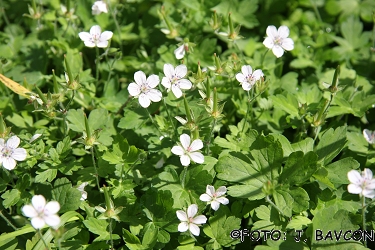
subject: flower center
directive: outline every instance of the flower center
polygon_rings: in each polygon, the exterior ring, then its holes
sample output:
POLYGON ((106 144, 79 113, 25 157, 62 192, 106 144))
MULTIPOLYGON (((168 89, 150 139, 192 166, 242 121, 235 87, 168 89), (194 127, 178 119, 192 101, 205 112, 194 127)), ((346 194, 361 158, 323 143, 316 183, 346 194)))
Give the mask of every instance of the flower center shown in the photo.
POLYGON ((192 150, 190 146, 188 146, 186 150, 188 152, 190 152, 192 150))
POLYGON ((1 150, 1 156, 5 158, 8 158, 12 155, 13 151, 12 149, 5 147, 1 150))
POLYGON ((282 42, 282 38, 278 36, 276 38, 275 36, 274 43, 275 44, 281 46, 282 42))
POLYGON ((96 43, 99 41, 100 35, 101 34, 93 34, 92 36, 92 40, 95 44, 96 43))

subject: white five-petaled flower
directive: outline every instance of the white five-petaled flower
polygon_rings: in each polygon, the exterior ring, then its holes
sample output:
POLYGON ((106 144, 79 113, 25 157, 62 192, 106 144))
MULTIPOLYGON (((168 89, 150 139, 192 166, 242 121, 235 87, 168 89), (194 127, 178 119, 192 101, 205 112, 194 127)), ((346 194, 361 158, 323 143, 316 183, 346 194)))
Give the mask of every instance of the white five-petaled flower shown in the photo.
POLYGON ((181 59, 184 57, 185 53, 186 52, 188 48, 188 44, 185 43, 183 44, 176 49, 175 48, 174 52, 176 59, 180 60, 181 59))
POLYGON ((190 145, 190 136, 186 134, 183 134, 180 136, 181 146, 174 146, 171 150, 172 153, 177 155, 180 156, 180 161, 183 166, 187 166, 190 164, 190 160, 200 164, 204 162, 204 155, 199 152, 195 152, 203 148, 203 142, 199 139, 194 140, 190 145))
POLYGON ((60 209, 60 204, 56 201, 51 201, 47 203, 43 195, 34 195, 31 201, 33 205, 25 205, 22 209, 23 214, 31 219, 31 223, 34 228, 39 229, 43 228, 46 224, 51 227, 56 228, 60 223, 60 217, 56 214, 60 209))
POLYGON ((370 198, 374 198, 375 196, 375 179, 372 178, 373 174, 371 170, 367 168, 365 168, 361 175, 358 171, 354 170, 349 171, 347 175, 350 182, 351 182, 348 186, 348 192, 354 194, 358 194, 365 197, 370 198))
POLYGON ((236 79, 241 83, 242 87, 245 91, 248 91, 255 85, 256 81, 260 80, 264 75, 262 71, 263 70, 258 69, 253 72, 252 67, 249 65, 243 65, 241 69, 242 73, 237 73, 236 75, 236 79))
POLYGON ((142 107, 146 108, 151 104, 151 100, 153 102, 159 102, 162 98, 162 94, 159 90, 153 89, 159 84, 160 80, 157 75, 150 75, 146 80, 146 76, 145 73, 141 71, 137 71, 136 73, 135 71, 134 77, 135 83, 133 82, 129 84, 128 89, 129 94, 135 97, 138 97, 139 102, 142 107))
POLYGON ((180 232, 184 232, 188 230, 190 230, 191 233, 196 236, 199 236, 200 232, 198 225, 206 223, 207 219, 207 218, 203 215, 194 216, 197 214, 198 210, 198 206, 196 204, 192 204, 188 207, 187 212, 180 210, 176 211, 176 214, 178 218, 181 222, 178 226, 178 231, 180 232))
POLYGON ((108 13, 107 6, 105 2, 103 1, 96 1, 92 7, 92 14, 94 15, 98 15, 102 13, 102 12, 107 13, 108 13))
POLYGON ((207 204, 211 204, 212 209, 216 211, 219 209, 220 203, 224 205, 227 205, 229 202, 230 201, 226 198, 224 196, 227 190, 225 186, 222 186, 217 189, 215 193, 215 189, 213 186, 207 185, 206 189, 206 193, 202 194, 199 199, 202 201, 207 202, 209 203, 207 204))
POLYGON ((181 89, 191 89, 192 85, 192 84, 189 80, 185 79, 182 78, 185 77, 187 73, 187 69, 186 65, 180 65, 175 68, 170 64, 165 64, 164 67, 164 71, 165 77, 163 77, 162 82, 163 86, 167 88, 169 92, 170 89, 172 89, 173 94, 178 98, 182 97, 182 93, 181 89))
POLYGON ((272 51, 277 58, 281 57, 284 53, 284 50, 290 51, 294 49, 294 43, 292 39, 288 38, 289 34, 289 28, 286 26, 280 26, 277 30, 275 26, 271 25, 272 26, 268 26, 266 32, 267 36, 264 41, 263 43, 268 49, 272 49, 272 51))
POLYGON ((375 144, 375 131, 371 131, 367 129, 364 129, 363 131, 363 135, 366 140, 369 144, 375 144))
POLYGON ((14 169, 16 165, 16 161, 21 161, 25 160, 27 155, 27 151, 23 148, 18 148, 18 147, 20 143, 20 139, 16 136, 13 136, 8 139, 6 143, 5 143, 4 139, 0 138, 0 164, 2 164, 4 168, 10 170, 14 169))
POLYGON ((88 47, 94 47, 96 46, 100 48, 106 48, 108 45, 108 40, 112 38, 113 34, 111 31, 105 31, 101 34, 101 29, 99 25, 95 25, 91 27, 90 32, 91 33, 85 32, 80 32, 79 35, 80 39, 85 42, 83 43, 88 47))
POLYGON ((86 185, 87 187, 88 183, 89 182, 84 182, 80 184, 77 188, 81 193, 81 196, 80 200, 86 200, 87 198, 87 193, 84 189, 86 185))

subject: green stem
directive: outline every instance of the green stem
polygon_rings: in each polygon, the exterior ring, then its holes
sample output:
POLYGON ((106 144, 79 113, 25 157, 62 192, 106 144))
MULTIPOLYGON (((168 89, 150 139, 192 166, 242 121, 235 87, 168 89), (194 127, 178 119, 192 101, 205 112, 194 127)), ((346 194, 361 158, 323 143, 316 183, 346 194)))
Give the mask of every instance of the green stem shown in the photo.
POLYGON ((94 147, 93 145, 90 149, 92 157, 92 160, 94 168, 96 181, 97 186, 99 191, 101 190, 100 187, 98 175, 98 171, 97 170, 95 158, 94 151, 94 147))
POLYGON ((109 218, 109 230, 110 238, 111 250, 114 250, 113 238, 112 231, 112 220, 113 219, 109 218))
POLYGON ((216 127, 217 119, 214 119, 209 135, 208 145, 207 146, 206 151, 206 155, 210 154, 209 153, 209 147, 211 143, 213 133, 214 129, 215 125, 216 127))
POLYGON ((269 50, 268 48, 265 53, 263 55, 261 60, 261 64, 260 68, 263 68, 263 65, 265 57, 269 50))
POLYGON ((244 124, 241 132, 243 133, 246 125, 247 123, 248 114, 250 109, 250 104, 251 100, 250 95, 250 91, 247 91, 248 95, 248 101, 247 110, 246 112, 244 124))
POLYGON ((119 36, 119 40, 120 50, 122 51, 123 48, 122 47, 121 30, 119 24, 117 20, 115 11, 112 10, 110 3, 111 1, 109 0, 107 1, 105 1, 112 16, 117 30, 119 36))
POLYGON ((185 188, 185 180, 187 172, 187 167, 188 166, 184 167, 183 174, 183 176, 181 184, 183 189, 185 188))
POLYGON ((273 207, 283 216, 285 217, 284 213, 277 207, 275 203, 273 203, 271 199, 270 199, 268 195, 266 197, 266 201, 273 207))
POLYGON ((14 231, 15 230, 16 232, 17 228, 17 227, 14 226, 11 222, 3 213, 4 212, 0 210, 0 217, 1 217, 6 221, 8 225, 12 227, 14 231))
MULTIPOLYGON (((362 196, 362 230, 363 232, 366 231, 366 211, 365 196, 362 196)), ((365 238, 364 239, 364 244, 366 248, 367 246, 367 242, 365 238)))
POLYGON ((49 250, 50 249, 44 239, 42 234, 41 233, 40 229, 37 230, 40 237, 45 247, 45 248, 49 250))
POLYGON ((149 118, 150 118, 152 123, 159 132, 161 136, 162 135, 163 135, 159 128, 152 117, 148 109, 146 107, 145 109, 147 112, 149 116, 149 118))
POLYGON ((173 120, 169 112, 165 101, 165 96, 163 99, 163 103, 166 110, 168 116, 173 128, 174 134, 173 133, 174 138, 171 139, 175 139, 177 135, 177 130, 173 120))
POLYGON ((96 87, 98 86, 99 76, 99 58, 100 60, 99 55, 99 48, 97 47, 95 47, 96 53, 96 59, 95 64, 96 62, 96 81, 95 85, 96 87))

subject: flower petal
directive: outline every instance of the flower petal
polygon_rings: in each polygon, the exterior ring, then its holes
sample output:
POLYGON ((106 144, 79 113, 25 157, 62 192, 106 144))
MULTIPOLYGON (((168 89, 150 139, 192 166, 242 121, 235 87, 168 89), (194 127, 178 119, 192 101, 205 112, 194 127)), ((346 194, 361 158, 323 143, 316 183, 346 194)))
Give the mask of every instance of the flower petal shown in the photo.
POLYGON ((44 214, 47 215, 55 214, 60 210, 60 206, 59 202, 55 201, 51 201, 47 203, 44 209, 44 214))
POLYGON ((375 197, 375 190, 373 189, 366 189, 362 191, 363 196, 368 197, 366 198, 371 198, 371 199, 375 197))
POLYGON ((168 79, 172 79, 174 74, 174 70, 175 71, 173 66, 170 64, 164 64, 164 66, 163 70, 165 75, 168 79))
POLYGON ((178 65, 175 69, 175 75, 180 79, 184 77, 187 73, 187 69, 186 65, 182 64, 180 65, 178 65))
POLYGON ((354 184, 359 185, 361 184, 363 179, 359 172, 355 170, 352 170, 348 172, 347 175, 349 181, 354 184))
POLYGON ((216 211, 219 209, 220 205, 221 204, 217 201, 215 200, 211 202, 211 208, 216 211))
POLYGON ((263 42, 263 43, 265 46, 266 47, 269 49, 272 49, 274 45, 274 40, 272 38, 268 37, 266 37, 264 41, 263 42))
POLYGON ((191 149, 190 152, 193 152, 199 150, 203 148, 203 144, 202 140, 198 139, 195 140, 191 143, 190 148, 191 149))
POLYGON ((141 92, 140 86, 133 82, 134 83, 130 83, 128 87, 128 91, 131 96, 138 96, 141 92))
POLYGON ((189 154, 192 160, 196 163, 200 164, 204 163, 204 155, 202 153, 198 152, 193 152, 189 154))
POLYGON ((81 32, 78 34, 81 40, 84 41, 88 41, 92 38, 91 37, 90 33, 86 32, 81 32))
POLYGON ((60 217, 57 215, 47 215, 49 216, 44 216, 45 223, 50 226, 56 228, 60 223, 60 217))
POLYGON ((200 232, 200 230, 198 226, 194 224, 190 223, 189 225, 189 229, 192 234, 196 236, 199 236, 200 232))
POLYGON ((12 158, 18 161, 22 161, 26 159, 27 155, 27 151, 23 148, 16 148, 11 155, 12 158))
POLYGON ((287 38, 289 35, 289 28, 286 26, 280 26, 277 32, 280 37, 283 38, 287 38))
POLYGON ((173 147, 172 147, 171 151, 173 154, 178 155, 180 156, 185 154, 184 149, 180 146, 175 146, 173 147))
POLYGON ((39 217, 35 217, 31 219, 31 222, 32 226, 36 229, 40 229, 44 227, 45 225, 45 221, 41 218, 39 217))
POLYGON ((157 102, 161 101, 162 97, 162 93, 158 90, 154 89, 150 89, 147 93, 146 95, 147 95, 149 99, 153 102, 157 102))
POLYGON ((180 161, 183 166, 189 166, 190 164, 190 160, 189 156, 185 155, 181 155, 180 157, 180 161))
POLYGON ((198 210, 198 206, 196 204, 192 204, 188 207, 187 212, 187 216, 188 218, 192 218, 197 214, 198 210))
POLYGON ((45 200, 44 196, 40 195, 35 195, 33 196, 31 201, 33 206, 38 213, 42 212, 43 211, 46 204, 46 200, 45 200))
POLYGON ((271 25, 267 27, 266 32, 267 36, 273 40, 274 40, 275 37, 278 36, 278 32, 275 26, 271 25))
POLYGON ((176 213, 176 215, 181 222, 188 221, 188 218, 186 212, 182 210, 177 210, 176 213))
POLYGON ((241 70, 244 75, 244 76, 248 76, 252 75, 252 67, 249 65, 243 65, 241 68, 241 70))
POLYGON ((290 38, 285 38, 282 42, 281 47, 282 45, 282 48, 288 51, 290 51, 294 49, 294 43, 292 39, 290 38))
POLYGON ((38 214, 34 207, 31 205, 27 205, 23 206, 21 210, 22 210, 23 214, 27 217, 33 218, 34 217, 38 216, 38 214))
POLYGON ((146 81, 149 88, 154 88, 159 84, 160 80, 158 76, 154 74, 153 74, 149 76, 146 81))
POLYGON ((178 81, 178 84, 181 89, 187 89, 185 90, 190 89, 192 88, 192 84, 189 80, 185 79, 182 79, 178 81))
POLYGON ((101 29, 99 25, 95 25, 91 27, 90 32, 91 36, 95 36, 94 35, 98 37, 99 37, 101 33, 101 29))
POLYGON ((367 180, 371 180, 373 176, 373 174, 371 170, 367 168, 365 168, 362 174, 363 178, 365 178, 367 180))
POLYGON ((108 47, 108 41, 106 40, 99 40, 99 42, 97 42, 96 46, 100 48, 104 48, 108 47))
POLYGON ((205 224, 207 220, 206 216, 202 215, 200 215, 198 216, 193 219, 193 223, 196 224, 205 224))
POLYGON ((200 200, 206 202, 210 202, 212 200, 212 196, 211 198, 208 194, 204 193, 206 194, 202 194, 199 198, 200 200))
POLYGON ((6 143, 6 146, 12 149, 16 149, 19 145, 20 144, 20 140, 17 136, 13 136, 9 138, 6 143))
POLYGON ((101 34, 100 39, 101 40, 108 40, 112 38, 113 34, 113 32, 109 31, 105 31, 101 34))
POLYGON ((215 193, 215 188, 212 186, 211 185, 207 185, 206 188, 206 192, 209 196, 213 197, 215 193))
POLYGON ((216 190, 216 194, 218 198, 219 197, 223 195, 227 192, 227 188, 225 186, 221 186, 216 190))
POLYGON ((137 84, 141 87, 142 86, 146 83, 146 76, 144 72, 142 71, 137 71, 136 73, 135 71, 134 78, 134 79, 136 83, 137 84))
POLYGON ((186 232, 189 228, 189 224, 186 222, 181 222, 178 226, 178 231, 181 232, 186 232))
POLYGON ((84 42, 85 46, 90 47, 91 48, 96 46, 96 45, 93 41, 89 40, 85 41, 84 42))
POLYGON ((229 203, 229 199, 228 199, 224 197, 220 197, 215 200, 221 203, 221 204, 225 205, 229 203))
POLYGON ((280 58, 284 53, 284 52, 283 48, 278 45, 275 45, 272 49, 273 54, 278 58, 280 58))
POLYGON ((181 59, 184 57, 185 53, 184 44, 180 46, 175 50, 174 51, 174 52, 176 59, 180 60, 181 59))
POLYGON ((182 92, 178 85, 176 84, 172 84, 172 87, 171 87, 173 94, 177 97, 175 98, 180 98, 182 96, 182 92))
POLYGON ((4 168, 6 168, 8 170, 12 170, 14 169, 16 165, 16 161, 12 158, 10 157, 6 157, 8 158, 3 158, 2 163, 4 168))
POLYGON ((258 69, 254 71, 252 75, 255 80, 258 80, 265 75, 263 73, 262 70, 258 69))
POLYGON ((190 136, 186 134, 182 134, 180 137, 180 141, 182 145, 182 146, 186 151, 187 149, 190 145, 190 136))
POLYGON ((144 108, 146 108, 150 106, 151 102, 149 98, 146 94, 142 93, 141 93, 138 98, 139 100, 140 105, 144 108))
POLYGON ((237 73, 236 76, 237 81, 239 81, 241 83, 246 81, 246 76, 245 78, 244 74, 240 73, 237 73))
POLYGON ((360 194, 362 192, 362 188, 361 187, 354 184, 349 184, 347 188, 349 193, 356 194, 360 194))
POLYGON ((168 89, 172 88, 171 87, 171 82, 170 81, 167 77, 163 77, 162 80, 162 82, 161 82, 164 87, 168 89))
POLYGON ((242 88, 246 91, 249 91, 253 86, 254 85, 247 82, 243 82, 242 84, 242 88))

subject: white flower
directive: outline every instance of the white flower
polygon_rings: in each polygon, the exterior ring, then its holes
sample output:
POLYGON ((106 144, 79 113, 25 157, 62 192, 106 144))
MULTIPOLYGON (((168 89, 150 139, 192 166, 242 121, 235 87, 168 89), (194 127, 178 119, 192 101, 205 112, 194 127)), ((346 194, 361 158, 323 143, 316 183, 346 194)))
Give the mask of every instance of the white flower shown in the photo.
POLYGON ((350 182, 351 182, 348 186, 348 192, 354 194, 359 194, 369 198, 374 198, 375 196, 375 179, 372 178, 373 174, 371 170, 367 168, 365 168, 361 175, 358 171, 354 170, 349 171, 347 175, 350 182))
POLYGON ((242 87, 245 91, 248 91, 255 85, 256 81, 260 80, 260 78, 264 76, 263 72, 259 69, 254 71, 253 73, 252 68, 250 65, 243 65, 241 69, 242 73, 237 73, 236 75, 236 79, 241 83, 242 87))
POLYGON ((206 193, 201 195, 199 199, 202 201, 207 202, 209 203, 207 204, 211 204, 212 209, 216 211, 219 209, 220 203, 224 205, 226 205, 230 202, 229 201, 227 198, 223 197, 227 190, 225 186, 222 186, 218 188, 216 192, 215 193, 215 189, 213 186, 207 185, 206 189, 206 193))
POLYGON ((186 213, 185 211, 181 210, 176 211, 176 214, 178 218, 181 222, 178 226, 178 231, 180 232, 184 232, 188 230, 190 230, 191 233, 196 236, 199 236, 200 232, 198 225, 206 223, 207 219, 204 215, 194 216, 197 214, 198 210, 198 206, 195 204, 191 204, 188 208, 186 213))
POLYGON ((56 214, 60 209, 60 204, 56 201, 51 201, 46 204, 45 198, 41 195, 34 195, 31 201, 33 205, 25 205, 22 209, 23 214, 31 219, 31 224, 35 229, 39 229, 43 228, 45 224, 54 228, 56 228, 60 223, 60 217, 56 214))
POLYGON ((363 131, 363 135, 366 140, 369 144, 375 144, 375 131, 371 131, 367 129, 364 129, 363 131))
POLYGON ((87 187, 88 183, 89 182, 84 182, 80 184, 77 188, 81 193, 81 196, 80 200, 86 200, 87 198, 87 193, 84 189, 86 185, 87 187))
POLYGON ((169 92, 170 89, 172 89, 173 94, 178 98, 182 97, 182 93, 181 89, 191 89, 192 85, 190 81, 186 79, 182 79, 187 73, 187 69, 186 65, 180 65, 175 68, 170 64, 165 64, 164 67, 164 71, 165 77, 163 77, 162 82, 163 86, 167 88, 169 92))
POLYGON ((176 119, 183 125, 185 125, 188 121, 185 119, 179 116, 175 116, 175 120, 176 119))
POLYGON ((268 49, 272 49, 272 51, 277 58, 281 57, 283 55, 284 51, 285 50, 290 51, 294 49, 294 43, 292 39, 288 38, 289 34, 289 28, 286 26, 280 26, 278 30, 277 30, 275 26, 272 25, 267 27, 266 33, 268 37, 266 37, 263 43, 268 49))
POLYGON ((80 32, 79 35, 80 39, 85 42, 83 43, 88 47, 94 47, 96 46, 100 48, 106 48, 108 45, 108 40, 112 38, 113 34, 111 31, 104 31, 102 34, 100 26, 96 25, 91 27, 90 32, 91 33, 85 32, 80 32))
POLYGON ((42 137, 42 134, 36 134, 34 135, 30 138, 29 143, 31 143, 38 139, 41 135, 42 137))
POLYGON ((96 1, 92 7, 92 14, 94 15, 98 15, 102 13, 102 12, 107 13, 108 13, 107 6, 105 2, 101 1, 96 1))
POLYGON ((144 72, 140 71, 136 71, 138 72, 135 72, 134 77, 135 83, 133 82, 129 84, 128 89, 129 94, 135 97, 138 97, 140 105, 145 108, 146 108, 151 104, 151 100, 153 102, 158 102, 160 101, 162 97, 162 93, 158 90, 154 89, 159 83, 160 80, 158 76, 153 74, 149 76, 146 81, 146 76, 144 72))
POLYGON ((189 45, 184 43, 175 50, 174 49, 174 53, 176 58, 177 59, 179 60, 183 58, 188 47, 188 46, 189 45))
POLYGON ((199 139, 194 140, 190 145, 190 136, 186 134, 182 134, 180 137, 181 145, 183 146, 174 146, 171 150, 172 153, 180 156, 180 160, 182 165, 184 166, 188 166, 190 164, 190 160, 200 164, 204 162, 204 158, 203 154, 199 152, 194 152, 203 148, 203 142, 199 139))
POLYGON ((18 148, 18 147, 20 143, 20 139, 16 136, 13 136, 8 139, 6 143, 5 143, 4 139, 0 138, 0 164, 2 163, 3 167, 9 170, 10 170, 14 169, 16 165, 16 161, 21 161, 25 160, 27 155, 27 151, 23 148, 18 148))

